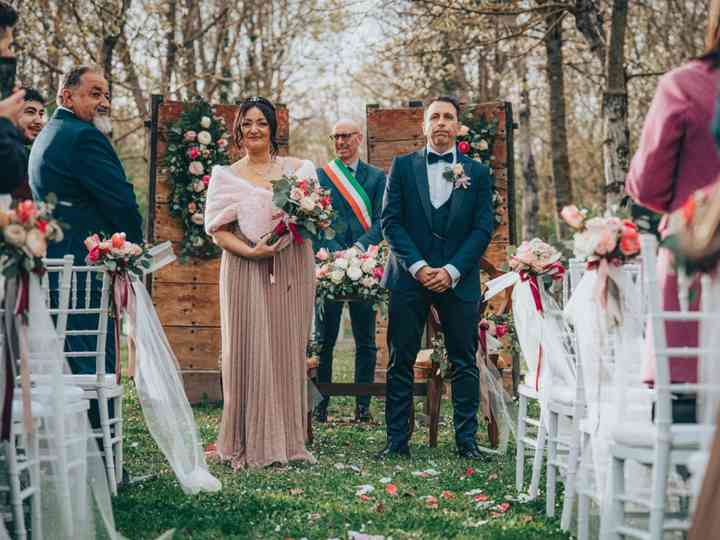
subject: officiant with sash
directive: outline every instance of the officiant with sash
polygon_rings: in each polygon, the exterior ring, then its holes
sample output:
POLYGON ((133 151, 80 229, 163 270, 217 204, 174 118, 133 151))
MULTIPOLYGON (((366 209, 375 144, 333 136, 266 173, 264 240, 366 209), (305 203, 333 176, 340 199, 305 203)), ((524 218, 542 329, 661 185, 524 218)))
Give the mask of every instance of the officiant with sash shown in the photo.
MULTIPOLYGON (((315 241, 314 248, 316 252, 323 247, 332 252, 355 247, 362 251, 381 242, 380 215, 386 178, 383 171, 359 159, 359 150, 364 138, 359 124, 351 120, 341 120, 336 123, 330 138, 334 145, 336 158, 317 171, 321 185, 332 192, 332 204, 344 226, 333 240, 315 241)), ((355 347, 355 383, 373 383, 377 351, 375 340, 375 326, 376 314, 371 302, 348 302, 355 347)), ((343 302, 326 301, 323 307, 316 310, 315 339, 319 349, 318 383, 329 383, 332 379, 333 352, 340 329, 343 302)), ((370 396, 358 396, 356 404, 355 419, 366 423, 372 420, 369 408, 370 396)), ((315 412, 316 420, 326 422, 329 399, 326 397, 318 406, 315 412)))

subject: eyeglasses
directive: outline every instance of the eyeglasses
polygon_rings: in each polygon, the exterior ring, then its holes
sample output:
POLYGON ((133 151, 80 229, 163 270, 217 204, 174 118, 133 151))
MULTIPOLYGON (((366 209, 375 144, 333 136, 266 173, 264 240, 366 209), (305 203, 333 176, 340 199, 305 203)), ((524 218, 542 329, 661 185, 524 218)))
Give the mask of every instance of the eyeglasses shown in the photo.
POLYGON ((337 133, 329 136, 330 141, 349 140, 352 136, 357 135, 360 133, 358 132, 351 132, 349 133, 337 133))

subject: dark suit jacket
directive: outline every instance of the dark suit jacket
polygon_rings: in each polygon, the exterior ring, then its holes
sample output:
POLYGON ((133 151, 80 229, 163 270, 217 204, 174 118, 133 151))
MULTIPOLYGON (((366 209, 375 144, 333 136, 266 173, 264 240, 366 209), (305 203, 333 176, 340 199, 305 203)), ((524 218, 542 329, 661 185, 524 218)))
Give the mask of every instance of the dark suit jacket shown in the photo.
POLYGON ((0 193, 12 193, 20 184, 25 177, 27 172, 26 154, 21 134, 12 122, 0 116, 0 193))
POLYGON ((30 184, 35 200, 45 200, 50 193, 54 193, 59 201, 55 211, 55 216, 69 226, 63 241, 49 246, 48 255, 54 257, 69 254, 75 255, 76 264, 83 264, 87 252, 82 242, 90 233, 104 233, 125 232, 128 240, 137 243, 142 242, 142 221, 132 186, 128 181, 121 163, 108 138, 91 124, 83 121, 67 110, 58 109, 50 121, 34 142, 30 155, 29 166, 30 184))
POLYGON ((323 240, 315 241, 313 246, 316 251, 323 247, 331 251, 345 250, 358 242, 366 249, 371 245, 379 244, 382 240, 380 217, 386 178, 384 173, 381 169, 359 160, 355 177, 358 182, 365 190, 371 202, 372 208, 372 225, 366 232, 355 215, 352 209, 340 192, 322 169, 316 170, 321 186, 331 191, 332 203, 338 214, 337 221, 342 221, 349 229, 341 233, 333 240, 323 240))
MULTIPOLYGON (((429 260, 432 248, 431 207, 426 161, 426 149, 398 157, 393 160, 385 192, 381 221, 383 234, 391 249, 391 253, 383 280, 385 286, 391 290, 410 290, 422 287, 408 270, 416 261, 429 260)), ((457 188, 453 190, 442 256, 445 264, 451 264, 460 271, 461 277, 453 292, 464 301, 478 301, 480 296, 479 261, 490 242, 494 226, 492 196, 492 183, 488 167, 466 157, 458 152, 459 160, 470 179, 470 185, 467 189, 457 188)))

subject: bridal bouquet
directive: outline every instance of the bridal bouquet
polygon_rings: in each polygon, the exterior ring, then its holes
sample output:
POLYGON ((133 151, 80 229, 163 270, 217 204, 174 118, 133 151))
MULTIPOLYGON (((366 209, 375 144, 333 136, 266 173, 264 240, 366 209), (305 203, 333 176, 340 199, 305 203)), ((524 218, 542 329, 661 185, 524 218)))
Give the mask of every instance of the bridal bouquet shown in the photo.
POLYGON ((320 249, 316 255, 317 262, 316 267, 316 300, 320 305, 326 300, 344 300, 351 299, 377 303, 383 303, 387 301, 388 291, 379 283, 383 275, 386 256, 386 252, 378 246, 370 246, 367 251, 363 252, 354 247, 347 250, 330 253, 324 249, 320 249))
POLYGON ((318 180, 314 178, 300 178, 293 176, 284 176, 273 182, 273 203, 281 212, 281 219, 272 232, 270 243, 274 243, 279 238, 287 234, 291 234, 295 243, 300 244, 307 238, 322 238, 330 240, 335 237, 336 232, 332 225, 336 213, 332 206, 330 191, 321 187, 318 180))
POLYGON ((587 261, 589 267, 597 267, 603 260, 615 265, 619 265, 632 259, 640 253, 640 236, 636 225, 630 220, 612 216, 587 218, 587 210, 579 210, 573 205, 564 207, 561 212, 561 216, 568 225, 577 231, 573 237, 573 251, 576 258, 582 261, 587 261))
POLYGON ((26 200, 18 203, 16 208, 7 212, 0 212, 0 229, 2 233, 0 240, 0 264, 2 264, 2 274, 7 278, 12 278, 24 273, 32 272, 42 274, 43 270, 42 258, 46 255, 48 242, 60 242, 63 238, 63 232, 59 222, 51 217, 54 207, 53 203, 36 203, 30 200, 26 200))

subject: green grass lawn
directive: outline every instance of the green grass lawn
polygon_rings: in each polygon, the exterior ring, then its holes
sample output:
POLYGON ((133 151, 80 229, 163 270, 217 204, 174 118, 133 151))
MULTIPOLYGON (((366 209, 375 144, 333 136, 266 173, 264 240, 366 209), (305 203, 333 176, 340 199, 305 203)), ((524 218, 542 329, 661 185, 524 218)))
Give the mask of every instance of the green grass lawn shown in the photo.
MULTIPOLYGON (((135 393, 128 387, 125 405, 125 464, 132 477, 152 475, 149 479, 123 487, 114 502, 116 524, 121 533, 131 539, 154 538, 167 529, 177 528, 176 538, 193 539, 302 539, 348 538, 351 531, 397 539, 439 539, 443 538, 502 540, 565 539, 570 537, 559 530, 559 521, 544 519, 544 499, 521 503, 514 488, 514 448, 510 448, 504 458, 492 457, 468 471, 469 463, 455 457, 449 403, 444 404, 439 447, 431 450, 427 445, 427 429, 419 425, 412 440, 412 460, 396 460, 380 463, 373 461, 372 454, 384 445, 383 401, 373 400, 372 408, 376 423, 368 426, 353 423, 354 400, 350 398, 333 399, 330 409, 331 423, 315 426, 315 441, 311 449, 320 462, 316 465, 292 465, 287 467, 235 472, 225 465, 211 464, 211 470, 223 483, 220 493, 189 496, 183 494, 172 472, 147 431, 135 393), (480 489, 488 501, 478 503, 468 492, 480 489), (358 487, 369 484, 375 489, 363 497, 357 495, 358 487), (412 473, 430 469, 438 474, 422 478, 412 473), (388 493, 388 482, 398 488, 395 495, 388 493)), ((215 440, 221 413, 220 406, 205 405, 193 408, 204 445, 215 440)), ((337 352, 335 376, 338 381, 352 381, 352 351, 337 352)), ((531 460, 526 460, 528 479, 531 460)))

